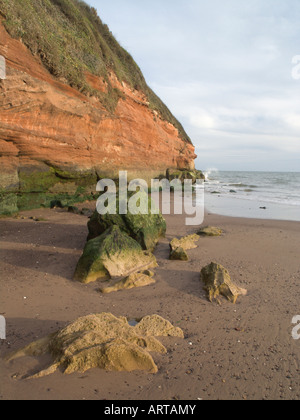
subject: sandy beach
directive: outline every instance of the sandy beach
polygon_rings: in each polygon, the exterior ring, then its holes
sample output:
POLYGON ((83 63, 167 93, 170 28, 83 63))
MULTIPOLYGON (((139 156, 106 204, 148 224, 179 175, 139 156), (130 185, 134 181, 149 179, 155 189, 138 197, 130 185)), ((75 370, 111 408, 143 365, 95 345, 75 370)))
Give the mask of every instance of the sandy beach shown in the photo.
POLYGON ((299 265, 300 223, 296 222, 232 218, 214 215, 206 215, 204 224, 223 228, 224 236, 216 238, 200 238, 197 249, 188 251, 190 262, 169 261, 169 241, 173 238, 196 232, 198 227, 185 227, 183 216, 166 216, 168 228, 166 238, 161 240, 155 252, 159 266, 155 271, 156 284, 144 288, 104 295, 98 293, 99 282, 84 286, 71 280, 87 236, 87 217, 68 213, 62 210, 41 209, 20 213, 21 218, 5 218, 0 220, 1 250, 0 313, 7 320, 7 341, 0 341, 0 399, 19 400, 63 399, 112 400, 208 400, 300 399, 300 341, 292 338, 292 318, 300 313, 299 300, 300 269, 299 265), (94 369, 82 374, 64 375, 60 372, 45 378, 30 381, 22 379, 25 374, 36 371, 50 362, 47 357, 37 358, 27 357, 7 363, 2 360, 3 356, 53 332, 83 315, 105 312, 133 319, 152 314, 159 314, 184 330, 185 340, 171 338, 161 340, 169 350, 167 355, 152 355, 160 370, 153 376, 143 372, 115 373, 94 369), (228 269, 234 282, 248 291, 248 295, 239 298, 236 306, 223 300, 221 305, 209 302, 200 282, 200 270, 212 261, 222 264, 228 269), (37 221, 29 217, 41 219, 37 221))

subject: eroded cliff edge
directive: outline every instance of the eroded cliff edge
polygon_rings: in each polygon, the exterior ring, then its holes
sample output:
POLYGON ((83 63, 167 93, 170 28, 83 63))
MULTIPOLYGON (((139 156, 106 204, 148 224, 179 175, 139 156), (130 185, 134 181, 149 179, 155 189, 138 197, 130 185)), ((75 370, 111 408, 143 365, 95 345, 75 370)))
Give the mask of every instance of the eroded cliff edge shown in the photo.
MULTIPOLYGON (((25 19, 19 37, 14 26, 12 4, 21 2, 1 0, 0 35, 0 54, 6 59, 7 77, 0 82, 0 213, 9 213, 42 205, 48 206, 54 198, 71 198, 75 201, 83 201, 92 196, 98 179, 104 177, 117 178, 119 170, 129 170, 129 177, 142 177, 146 179, 164 174, 167 168, 194 169, 195 148, 181 126, 147 86, 137 66, 125 51, 126 63, 119 67, 113 63, 114 54, 120 56, 111 34, 107 32, 107 44, 112 54, 107 63, 107 50, 101 57, 103 69, 95 71, 92 66, 85 65, 77 71, 82 79, 77 85, 69 76, 49 62, 46 50, 35 41, 34 48, 26 37, 26 23, 25 19), (129 74, 134 71, 138 72, 133 82, 129 74)), ((67 26, 73 24, 63 8, 68 3, 84 17, 84 22, 89 25, 92 14, 98 26, 91 29, 91 37, 101 22, 93 10, 78 0, 49 0, 49 4, 67 26)), ((37 1, 30 15, 39 17, 41 4, 37 1)))

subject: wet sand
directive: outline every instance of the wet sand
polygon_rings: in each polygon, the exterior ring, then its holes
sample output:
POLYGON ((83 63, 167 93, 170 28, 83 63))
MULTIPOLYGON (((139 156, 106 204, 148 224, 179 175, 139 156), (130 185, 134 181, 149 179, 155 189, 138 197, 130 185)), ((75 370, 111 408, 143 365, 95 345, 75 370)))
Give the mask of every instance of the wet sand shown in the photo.
POLYGON ((206 216, 204 224, 222 228, 225 234, 218 238, 200 238, 197 249, 188 251, 190 262, 168 261, 170 239, 198 231, 196 227, 185 227, 183 216, 166 216, 168 229, 166 238, 161 240, 155 252, 160 267, 155 270, 157 283, 151 286, 102 296, 97 290, 100 284, 83 285, 73 282, 72 277, 87 237, 87 217, 67 213, 60 210, 44 209, 21 213, 26 219, 0 218, 1 249, 0 312, 7 319, 7 341, 0 341, 0 399, 20 400, 57 399, 134 400, 281 399, 300 399, 300 342, 292 339, 292 318, 300 313, 299 294, 300 272, 299 260, 300 238, 300 223, 296 222, 242 219, 211 215, 206 216), (49 363, 48 357, 19 359, 7 364, 2 360, 3 356, 55 331, 81 316, 102 312, 109 312, 132 319, 151 314, 159 314, 184 330, 186 339, 161 339, 168 349, 167 355, 152 355, 160 371, 154 376, 143 372, 115 373, 95 369, 82 374, 64 375, 60 372, 45 378, 27 381, 21 378, 28 373, 32 373, 49 363), (201 269, 212 261, 220 263, 228 269, 234 282, 249 291, 247 296, 239 298, 236 305, 222 300, 222 306, 208 302, 199 279, 201 269), (37 222, 27 217, 38 217, 46 220, 37 222))

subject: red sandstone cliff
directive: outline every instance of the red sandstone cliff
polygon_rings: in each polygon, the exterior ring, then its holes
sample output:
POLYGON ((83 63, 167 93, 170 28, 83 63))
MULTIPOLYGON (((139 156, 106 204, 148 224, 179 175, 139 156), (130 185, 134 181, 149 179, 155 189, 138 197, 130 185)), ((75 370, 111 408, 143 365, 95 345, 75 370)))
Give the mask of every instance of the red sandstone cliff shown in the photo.
MULTIPOLYGON (((96 171, 98 175, 107 174, 123 169, 160 174, 170 167, 193 168, 195 156, 193 146, 180 138, 177 129, 171 124, 160 119, 158 115, 148 107, 147 100, 144 95, 119 82, 112 73, 111 78, 113 85, 124 93, 124 100, 120 98, 114 116, 107 112, 97 99, 87 97, 65 84, 54 79, 20 41, 12 39, 1 24, 0 29, 0 54, 5 57, 7 65, 7 79, 0 82, 0 119, 1 189, 10 189, 18 184, 18 170, 29 165, 42 168, 46 166, 75 171, 96 171)), ((87 80, 94 88, 105 90, 105 84, 95 76, 87 74, 87 80)))

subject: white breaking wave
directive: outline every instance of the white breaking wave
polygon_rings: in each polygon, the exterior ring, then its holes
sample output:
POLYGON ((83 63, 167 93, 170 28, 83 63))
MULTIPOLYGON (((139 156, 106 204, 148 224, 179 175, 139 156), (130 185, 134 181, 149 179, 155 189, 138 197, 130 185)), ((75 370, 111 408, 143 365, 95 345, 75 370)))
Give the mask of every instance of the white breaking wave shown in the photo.
POLYGON ((222 197, 228 197, 253 201, 260 202, 283 204, 293 206, 300 206, 300 173, 273 173, 251 172, 220 172, 215 169, 209 169, 206 173, 206 180, 205 187, 206 193, 222 197))

